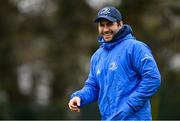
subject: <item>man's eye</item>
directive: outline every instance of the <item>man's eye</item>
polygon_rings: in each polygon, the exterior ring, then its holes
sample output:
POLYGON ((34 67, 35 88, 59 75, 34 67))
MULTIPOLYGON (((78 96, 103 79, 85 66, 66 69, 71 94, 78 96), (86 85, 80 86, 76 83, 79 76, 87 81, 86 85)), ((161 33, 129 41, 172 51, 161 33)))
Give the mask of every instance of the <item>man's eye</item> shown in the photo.
POLYGON ((104 27, 104 25, 102 24, 99 25, 102 27, 104 27))
POLYGON ((112 26, 114 24, 110 22, 106 25, 108 26, 112 26))

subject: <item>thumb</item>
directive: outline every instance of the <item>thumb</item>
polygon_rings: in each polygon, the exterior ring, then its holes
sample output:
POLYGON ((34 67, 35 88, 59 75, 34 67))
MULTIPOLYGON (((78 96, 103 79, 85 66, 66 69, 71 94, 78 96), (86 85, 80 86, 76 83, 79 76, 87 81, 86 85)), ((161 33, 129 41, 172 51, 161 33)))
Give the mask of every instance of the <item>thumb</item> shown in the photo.
POLYGON ((77 106, 80 106, 80 99, 81 98, 77 97, 77 106))

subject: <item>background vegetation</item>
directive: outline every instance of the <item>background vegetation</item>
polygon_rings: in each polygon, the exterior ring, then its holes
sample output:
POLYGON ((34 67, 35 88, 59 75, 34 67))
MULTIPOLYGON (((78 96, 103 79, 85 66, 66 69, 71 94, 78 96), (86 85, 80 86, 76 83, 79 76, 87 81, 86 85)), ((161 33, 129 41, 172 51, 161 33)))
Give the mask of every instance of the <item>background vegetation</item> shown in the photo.
POLYGON ((90 105, 82 109, 81 113, 74 113, 70 112, 67 106, 70 94, 76 90, 81 88, 84 82, 87 77, 89 65, 89 60, 91 55, 98 47, 97 37, 98 37, 96 24, 93 21, 99 8, 105 5, 115 5, 122 12, 125 24, 130 24, 133 29, 135 37, 140 40, 148 44, 152 49, 155 58, 159 67, 162 77, 162 84, 160 90, 152 99, 152 103, 153 119, 180 119, 180 95, 180 46, 180 0, 152 0, 148 1, 142 0, 98 0, 37 0, 1 0, 0 3, 0 110, 0 119, 100 119, 96 103, 90 105))

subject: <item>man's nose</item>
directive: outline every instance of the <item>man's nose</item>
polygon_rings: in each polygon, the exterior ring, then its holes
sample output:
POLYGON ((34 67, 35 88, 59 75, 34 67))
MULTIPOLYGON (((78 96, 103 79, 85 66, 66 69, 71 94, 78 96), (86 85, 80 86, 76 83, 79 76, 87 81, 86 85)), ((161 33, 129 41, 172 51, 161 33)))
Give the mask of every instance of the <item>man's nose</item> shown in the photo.
POLYGON ((104 32, 105 32, 109 31, 109 27, 108 26, 104 26, 104 30, 103 28, 104 32))

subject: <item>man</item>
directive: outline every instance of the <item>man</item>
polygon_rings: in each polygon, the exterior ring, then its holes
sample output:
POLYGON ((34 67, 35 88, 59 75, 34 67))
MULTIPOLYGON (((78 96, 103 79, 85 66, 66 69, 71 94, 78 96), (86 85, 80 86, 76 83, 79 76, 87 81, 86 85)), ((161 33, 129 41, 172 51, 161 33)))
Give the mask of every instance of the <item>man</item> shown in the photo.
POLYGON ((69 109, 75 112, 80 112, 80 107, 86 105, 90 103, 98 100, 99 109, 101 114, 102 120, 152 120, 151 111, 150 99, 157 91, 160 85, 160 74, 157 66, 150 49, 146 44, 135 39, 135 38, 132 34, 132 30, 130 26, 123 23, 121 13, 114 7, 109 6, 103 8, 99 11, 95 22, 98 23, 98 28, 100 36, 99 40, 100 47, 93 55, 91 59, 90 70, 88 78, 85 83, 84 87, 80 90, 73 93, 69 102, 69 109))

